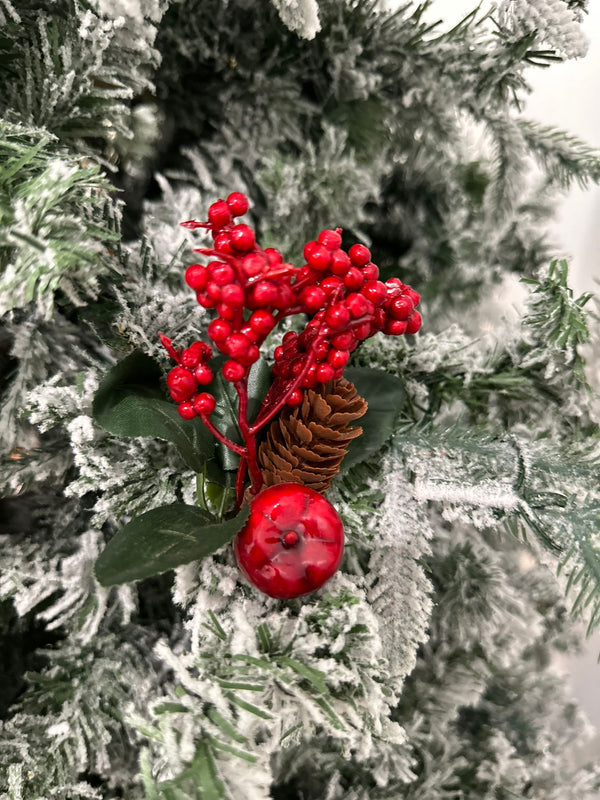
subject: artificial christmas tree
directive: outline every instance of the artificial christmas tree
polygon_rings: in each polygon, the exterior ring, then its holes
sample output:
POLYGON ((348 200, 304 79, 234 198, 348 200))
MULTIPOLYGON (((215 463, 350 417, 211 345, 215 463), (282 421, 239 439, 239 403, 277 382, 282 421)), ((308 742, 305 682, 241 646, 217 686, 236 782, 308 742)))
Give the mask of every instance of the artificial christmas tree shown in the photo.
MULTIPOLYGON (((7 2, 0 7, 0 313, 1 438, 0 503, 0 797, 12 800, 43 798, 354 800, 527 797, 592 799, 600 788, 599 765, 572 766, 567 749, 585 736, 585 724, 553 662, 553 653, 576 650, 582 637, 578 616, 593 630, 600 619, 598 520, 598 407, 584 353, 596 325, 588 296, 575 297, 545 231, 553 202, 569 183, 599 179, 600 159, 580 141, 523 117, 528 72, 583 53, 580 0, 510 0, 474 12, 448 31, 425 21, 423 7, 409 4, 392 14, 373 2, 199 0, 7 2), (236 381, 247 380, 248 419, 254 419, 272 386, 289 383, 311 344, 303 332, 341 278, 345 298, 396 278, 421 292, 424 325, 417 333, 407 324, 417 299, 401 289, 392 299, 398 329, 334 346, 333 375, 324 369, 265 422, 252 466, 255 481, 276 484, 253 496, 235 421, 236 381), (299 584, 305 522, 287 519, 266 552, 252 505, 288 483, 286 465, 293 466, 292 511, 308 457, 325 445, 319 437, 304 454, 292 437, 302 419, 342 433, 346 453, 317 488, 345 532, 312 585, 299 584), (270 329, 296 282, 290 270, 235 321, 230 311, 263 269, 304 263, 333 273, 313 281, 300 309, 270 329), (242 577, 231 542, 251 580, 245 557, 255 548, 290 565, 290 598, 269 597, 242 577), (522 278, 529 295, 519 319, 501 320, 506 308, 490 309, 490 289, 522 278), (208 275, 206 260, 194 250, 198 245, 242 258, 244 281, 220 265, 208 275), (341 368, 368 408, 346 431, 327 420, 340 396, 350 417, 364 410, 335 371, 341 368), (211 207, 210 225, 236 227, 234 242, 201 240, 192 221, 211 207), (204 418, 226 434, 239 453, 216 446, 204 418), (248 332, 264 345, 265 361, 257 360, 248 332), (370 265, 369 250, 381 273, 357 276, 370 265)), ((341 330, 364 302, 354 299, 328 319, 341 330)))

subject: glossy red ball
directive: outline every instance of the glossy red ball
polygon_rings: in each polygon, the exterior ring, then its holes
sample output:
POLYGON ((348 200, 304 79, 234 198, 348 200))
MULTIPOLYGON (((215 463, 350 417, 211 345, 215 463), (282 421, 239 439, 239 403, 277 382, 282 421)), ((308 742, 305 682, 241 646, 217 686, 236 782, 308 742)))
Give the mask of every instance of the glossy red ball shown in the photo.
POLYGON ((414 311, 407 322, 406 334, 414 334, 421 328, 422 322, 421 314, 417 311, 414 311))
POLYGON ((194 371, 194 376, 198 383, 202 385, 207 385, 211 383, 214 377, 213 371, 208 365, 204 364, 199 364, 194 371))
POLYGON ((355 244, 350 248, 349 253, 350 259, 353 265, 357 267, 363 267, 371 260, 371 254, 368 248, 360 244, 355 244))
POLYGON ((178 412, 181 417, 186 420, 190 420, 196 418, 196 413, 193 406, 192 402, 184 402, 179 404, 178 408, 178 412))
POLYGON ((332 258, 330 266, 330 270, 334 275, 343 276, 347 273, 351 266, 350 258, 343 250, 339 249, 332 254, 332 258))
POLYGON ((202 291, 206 285, 208 277, 207 269, 205 266, 198 264, 192 264, 186 269, 185 278, 186 283, 196 292, 202 291))
POLYGON ((246 368, 240 363, 234 360, 227 360, 223 366, 222 371, 223 378, 228 381, 233 383, 242 379, 246 373, 246 368))
POLYGON ((240 568, 248 580, 259 590, 272 597, 283 599, 295 598, 317 590, 338 570, 343 555, 344 533, 342 521, 332 505, 324 497, 313 490, 298 484, 283 484, 266 488, 251 502, 248 522, 234 540, 234 551, 240 568))
POLYGON ((177 366, 168 373, 166 382, 171 396, 175 402, 180 403, 190 399, 197 389, 197 383, 194 377, 190 371, 183 367, 177 366))
POLYGON ((322 230, 317 239, 318 243, 332 250, 336 250, 340 248, 342 243, 341 229, 335 230, 322 230))
POLYGON ((232 331, 231 325, 226 321, 222 319, 214 319, 209 325, 207 331, 210 338, 215 342, 219 343, 224 341, 228 338, 232 331))
POLYGON ((249 207, 248 199, 242 192, 232 192, 227 198, 227 204, 233 216, 237 217, 243 215, 247 212, 249 207))
POLYGON ((322 308, 326 298, 326 295, 322 288, 315 286, 308 286, 302 290, 300 294, 300 301, 310 312, 322 308))
POLYGON ((413 301, 406 295, 400 295, 392 300, 389 306, 389 314, 394 319, 404 321, 408 320, 412 313, 413 313, 414 307, 413 301))
POLYGON ((230 234, 230 238, 231 244, 236 251, 241 252, 247 252, 253 248, 255 243, 255 238, 254 231, 248 226, 244 224, 238 224, 231 229, 230 234))
POLYGON ((193 407, 196 414, 200 415, 204 414, 209 415, 215 410, 216 406, 215 398, 210 393, 204 392, 197 395, 193 403, 193 407))
POLYGON ((211 224, 214 225, 218 230, 232 221, 232 214, 229 205, 224 201, 220 200, 210 205, 208 212, 208 218, 211 224))

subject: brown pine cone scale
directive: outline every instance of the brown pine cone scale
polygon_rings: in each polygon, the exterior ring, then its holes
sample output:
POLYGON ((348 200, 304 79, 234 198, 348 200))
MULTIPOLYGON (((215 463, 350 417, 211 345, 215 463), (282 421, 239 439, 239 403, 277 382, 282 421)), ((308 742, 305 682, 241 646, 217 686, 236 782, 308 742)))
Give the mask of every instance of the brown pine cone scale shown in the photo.
POLYGON ((295 408, 285 407, 272 422, 266 436, 259 449, 259 460, 265 487, 288 482, 300 483, 322 493, 328 488, 332 479, 338 472, 350 442, 362 433, 362 427, 350 427, 351 423, 363 416, 367 409, 367 403, 357 392, 353 384, 343 378, 304 392, 303 402, 295 408))

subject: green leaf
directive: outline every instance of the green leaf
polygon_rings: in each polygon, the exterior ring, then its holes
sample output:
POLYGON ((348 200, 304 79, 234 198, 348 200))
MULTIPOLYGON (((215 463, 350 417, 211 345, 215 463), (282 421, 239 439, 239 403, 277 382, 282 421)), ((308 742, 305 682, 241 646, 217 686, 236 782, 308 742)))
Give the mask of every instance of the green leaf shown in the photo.
MULTIPOLYGON (((217 406, 211 418, 216 427, 230 439, 236 443, 243 444, 238 422, 238 397, 234 385, 223 378, 220 369, 225 359, 215 359, 211 364, 216 377, 206 390, 213 394, 217 402, 217 406)), ((249 374, 248 385, 248 419, 251 424, 256 417, 272 380, 271 368, 265 359, 261 358, 253 365, 249 374)), ((224 470, 236 470, 239 463, 239 456, 220 444, 216 447, 224 470)))
POLYGON ((177 448, 187 466, 196 472, 200 472, 205 462, 213 456, 215 441, 199 419, 188 421, 181 418, 174 403, 165 399, 161 383, 162 377, 161 370, 154 360, 140 351, 135 351, 112 368, 101 382, 93 401, 93 413, 95 421, 108 432, 121 437, 151 437, 172 442, 177 448))
POLYGON ((109 586, 144 579, 201 558, 214 552, 231 540, 243 526, 248 516, 248 508, 243 509, 235 518, 217 524, 211 514, 197 507, 176 503, 153 509, 136 518, 119 530, 109 542, 97 560, 95 569, 97 578, 102 585, 109 586))
POLYGON ((368 403, 368 411, 356 424, 363 428, 363 434, 349 444, 348 452, 341 465, 342 473, 377 452, 395 431, 397 420, 406 399, 406 394, 403 382, 398 378, 380 370, 361 367, 345 369, 344 376, 354 384, 358 392, 368 403))

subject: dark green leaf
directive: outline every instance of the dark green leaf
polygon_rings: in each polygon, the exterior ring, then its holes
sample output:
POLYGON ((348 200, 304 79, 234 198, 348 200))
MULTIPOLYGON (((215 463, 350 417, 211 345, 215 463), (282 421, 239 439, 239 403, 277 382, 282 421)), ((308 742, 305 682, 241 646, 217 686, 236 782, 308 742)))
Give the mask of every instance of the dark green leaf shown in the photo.
MULTIPOLYGON (((223 379, 220 370, 224 359, 215 359, 211 366, 215 372, 216 376, 212 383, 206 389, 213 394, 217 402, 217 406, 211 418, 216 427, 230 439, 239 444, 243 444, 238 422, 238 396, 233 384, 223 379)), ((257 415, 272 380, 271 369, 265 359, 261 358, 253 366, 249 374, 248 387, 248 419, 251 424, 257 415)), ((218 451, 222 465, 225 470, 236 470, 239 463, 239 457, 222 445, 218 445, 218 451)))
POLYGON ((239 513, 235 518, 219 523, 207 512, 199 508, 178 503, 153 509, 134 519, 117 532, 96 561, 96 575, 101 585, 108 586, 144 579, 201 558, 216 551, 230 540, 243 527, 248 515, 248 507, 239 513))
POLYGON ((396 426, 396 422, 406 399, 406 395, 403 383, 400 379, 380 370, 360 367, 345 370, 344 376, 353 383, 359 393, 368 403, 368 409, 365 415, 356 423, 363 428, 363 434, 351 443, 341 466, 341 471, 345 471, 376 453, 393 434, 396 426))
POLYGON ((192 421, 184 420, 179 416, 176 405, 166 398, 161 383, 161 370, 153 359, 141 352, 135 351, 111 369, 101 382, 94 399, 93 414, 97 423, 110 433, 124 437, 151 437, 169 441, 175 444, 187 466, 197 472, 201 471, 204 463, 213 456, 215 441, 198 418, 192 421))

